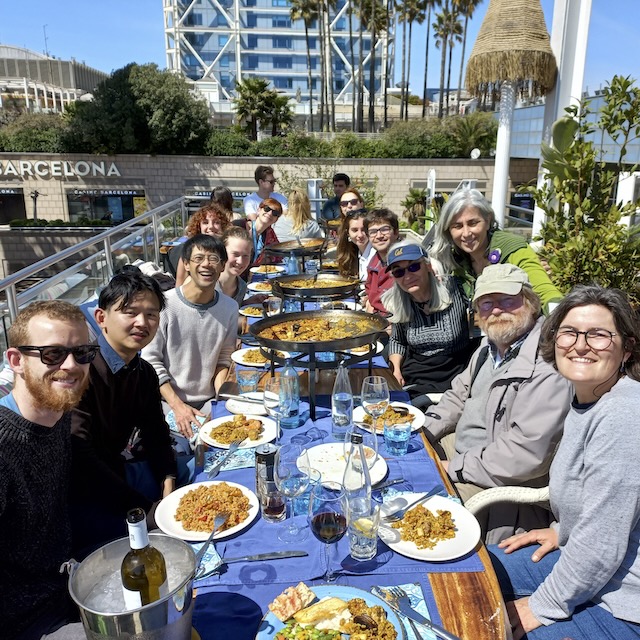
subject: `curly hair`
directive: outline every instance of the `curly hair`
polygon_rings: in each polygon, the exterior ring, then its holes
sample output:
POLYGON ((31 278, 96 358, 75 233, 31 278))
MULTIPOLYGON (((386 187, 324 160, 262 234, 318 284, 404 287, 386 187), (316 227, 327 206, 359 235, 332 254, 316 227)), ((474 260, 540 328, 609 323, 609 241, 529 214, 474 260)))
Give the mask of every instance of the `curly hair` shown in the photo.
POLYGON ((31 343, 28 327, 30 320, 37 316, 43 316, 49 319, 70 323, 77 323, 82 325, 87 333, 88 339, 88 331, 86 327, 86 321, 83 312, 76 306, 68 302, 59 300, 52 300, 48 301, 39 301, 33 302, 19 313, 8 330, 8 347, 17 347, 27 345, 31 343))
POLYGON ((349 228, 350 222, 360 219, 365 219, 367 215, 365 211, 360 210, 343 217, 338 233, 338 237, 336 250, 338 267, 340 273, 344 276, 357 276, 359 273, 359 250, 356 244, 349 239, 349 228))
POLYGON ((201 224, 211 213, 215 220, 219 221, 223 232, 229 226, 230 222, 229 214, 221 205, 216 202, 210 202, 194 213, 189 219, 185 233, 189 238, 201 233, 201 224))
POLYGON ((623 347, 630 355, 624 366, 626 374, 635 381, 640 381, 640 324, 637 311, 633 309, 626 294, 618 289, 606 288, 596 284, 576 285, 554 309, 543 325, 541 332, 539 351, 544 360, 556 366, 555 343, 555 334, 570 311, 577 307, 592 305, 604 307, 612 314, 616 331, 622 339, 623 347))

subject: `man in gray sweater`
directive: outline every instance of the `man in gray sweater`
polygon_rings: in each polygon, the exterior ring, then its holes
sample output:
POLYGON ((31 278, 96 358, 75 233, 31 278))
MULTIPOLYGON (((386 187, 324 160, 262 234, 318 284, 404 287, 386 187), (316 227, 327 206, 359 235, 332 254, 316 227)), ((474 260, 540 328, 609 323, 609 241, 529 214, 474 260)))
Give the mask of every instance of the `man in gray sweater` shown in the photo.
POLYGON ((225 246, 218 238, 201 234, 188 239, 183 246, 182 257, 188 277, 183 285, 166 293, 166 303, 160 317, 160 324, 155 337, 142 351, 142 357, 152 365, 158 375, 161 395, 174 414, 176 426, 182 435, 189 438, 193 435, 192 427, 197 425, 199 417, 209 417, 204 404, 215 396, 226 378, 236 342, 238 314, 238 303, 215 289, 220 272, 224 269, 227 258, 225 246))
MULTIPOLYGON (((509 264, 488 265, 477 279, 474 304, 480 326, 486 338, 472 357, 468 368, 453 380, 452 387, 427 414, 425 425, 430 440, 441 444, 447 459, 443 464, 464 501, 484 488, 513 485, 541 487, 548 483, 548 470, 556 447, 561 437, 563 423, 571 402, 571 385, 538 355, 538 344, 542 322, 539 298, 533 291, 525 271, 509 264)), ((514 532, 549 525, 549 511, 535 506, 502 504, 484 511, 482 524, 487 542, 497 542, 514 532)))

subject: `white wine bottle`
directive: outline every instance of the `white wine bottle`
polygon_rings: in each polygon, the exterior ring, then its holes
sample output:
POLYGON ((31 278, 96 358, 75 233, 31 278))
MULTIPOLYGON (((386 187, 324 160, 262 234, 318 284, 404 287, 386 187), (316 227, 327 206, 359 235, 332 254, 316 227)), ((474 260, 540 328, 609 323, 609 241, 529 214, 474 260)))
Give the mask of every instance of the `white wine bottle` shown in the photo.
POLYGON ((125 605, 127 610, 135 609, 160 599, 168 593, 166 562, 161 552, 149 543, 145 511, 139 507, 128 511, 126 520, 129 532, 130 550, 123 559, 121 566, 121 575, 125 605))

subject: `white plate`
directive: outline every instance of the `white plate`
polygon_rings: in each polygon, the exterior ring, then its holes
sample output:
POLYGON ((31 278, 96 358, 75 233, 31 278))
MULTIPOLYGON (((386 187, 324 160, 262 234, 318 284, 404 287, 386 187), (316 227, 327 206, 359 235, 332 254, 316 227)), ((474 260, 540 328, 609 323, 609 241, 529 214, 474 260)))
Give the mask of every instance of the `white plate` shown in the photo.
MULTIPOLYGON (((253 448, 272 441, 276 439, 277 435, 277 425, 272 419, 254 414, 245 414, 248 419, 257 419, 262 422, 263 432, 260 438, 256 440, 246 440, 241 443, 239 449, 253 448)), ((230 445, 221 443, 216 440, 210 435, 210 431, 214 428, 222 424, 233 420, 233 416, 225 416, 209 421, 200 427, 199 434, 202 440, 211 446, 222 449, 228 449, 230 445)))
POLYGON ((263 318, 263 311, 262 307, 258 307, 257 305, 249 305, 240 308, 239 311, 240 315, 247 317, 259 319, 263 318), (258 309, 261 313, 258 315, 254 315, 246 311, 250 309, 258 309))
MULTIPOLYGON (((265 366, 269 366, 270 362, 268 359, 266 363, 261 364, 250 362, 245 362, 244 358, 247 352, 251 350, 259 350, 259 347, 253 347, 249 348, 241 349, 236 351, 231 354, 231 359, 237 364, 244 366, 251 367, 264 368, 265 366)), ((284 358, 289 358, 290 356, 289 352, 282 351, 278 350, 283 354, 284 354, 284 358)))
MULTIPOLYGON (((438 542, 433 549, 419 549, 414 542, 400 540, 400 531, 382 523, 379 530, 379 537, 394 551, 409 558, 427 561, 448 561, 462 557, 474 549, 480 539, 480 526, 477 520, 466 508, 450 499, 435 495, 423 505, 436 515, 438 510, 447 510, 451 512, 456 529, 456 533, 454 538, 438 542)), ((421 497, 425 493, 410 493, 398 496, 382 507, 381 512, 390 513, 421 497)))
MULTIPOLYGON (((412 423, 412 432, 416 431, 424 425, 426 417, 424 413, 419 409, 403 402, 391 402, 392 407, 406 408, 413 417, 412 423)), ((367 414, 362 406, 354 407, 353 414, 353 418, 354 422, 364 422, 364 419, 367 414)), ((382 429, 377 429, 378 433, 382 431, 382 429)))
MULTIPOLYGON (((232 399, 228 399, 225 404, 225 407, 230 413, 239 415, 242 414, 246 415, 249 414, 264 416, 269 415, 263 405, 251 402, 244 402, 240 400, 232 399)), ((262 403, 263 392, 248 392, 240 395, 250 398, 259 399, 262 403)))
MULTIPOLYGON (((387 618, 393 625, 397 633, 397 640, 406 640, 407 636, 403 624, 394 610, 384 601, 371 593, 352 586, 335 584, 331 585, 309 586, 316 596, 318 600, 330 597, 336 597, 346 601, 356 598, 362 598, 368 607, 381 606, 385 610, 387 618)), ((255 640, 273 640, 285 625, 272 612, 268 611, 263 618, 260 624, 255 640)), ((343 634, 343 638, 348 637, 343 634)))
MULTIPOLYGON (((189 485, 180 488, 171 493, 160 502, 155 513, 155 521, 159 528, 166 534, 183 540, 196 542, 206 540, 211 532, 204 532, 188 531, 184 529, 181 522, 174 518, 181 498, 190 491, 202 485, 207 486, 221 484, 222 481, 213 480, 189 485)), ((247 518, 240 524, 218 533, 214 536, 213 541, 226 538, 247 528, 256 517, 259 511, 259 504, 258 499, 254 493, 240 484, 229 482, 225 482, 230 486, 239 488, 249 499, 249 510, 247 518)))
MULTIPOLYGON (((308 457, 311 468, 318 469, 321 473, 323 482, 333 481, 342 483, 344 473, 346 466, 346 461, 344 453, 344 443, 329 443, 315 446, 308 449, 308 457)), ((369 468, 372 485, 374 485, 381 481, 386 475, 388 471, 388 466, 384 459, 379 455, 370 470, 369 468)))
POLYGON ((247 289, 254 292, 259 293, 271 293, 271 284, 267 281, 263 280, 258 282, 252 282, 247 285, 247 289), (268 288, 264 286, 268 284, 268 288))
MULTIPOLYGON (((380 354, 383 350, 384 349, 384 345, 380 342, 376 342, 376 350, 374 355, 380 354)), ((360 351, 353 349, 351 349, 348 351, 354 355, 368 355, 368 353, 366 354, 360 351)), ((370 347, 370 345, 366 345, 364 346, 370 347)))
POLYGON ((267 265, 275 270, 275 271, 267 273, 260 271, 261 267, 260 265, 258 266, 250 268, 250 272, 254 274, 258 274, 263 276, 274 277, 282 273, 286 270, 284 266, 276 265, 267 265))

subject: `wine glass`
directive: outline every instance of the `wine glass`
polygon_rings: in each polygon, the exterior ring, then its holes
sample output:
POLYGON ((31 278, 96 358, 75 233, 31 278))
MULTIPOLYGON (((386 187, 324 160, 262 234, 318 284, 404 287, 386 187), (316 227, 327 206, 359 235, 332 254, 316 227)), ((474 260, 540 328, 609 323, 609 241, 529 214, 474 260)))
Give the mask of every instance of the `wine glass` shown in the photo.
POLYGON ((289 509, 288 526, 278 534, 278 538, 285 543, 304 540, 308 535, 306 531, 297 526, 294 520, 293 499, 303 493, 310 484, 309 465, 306 448, 298 444, 283 444, 276 452, 274 464, 274 480, 279 491, 285 498, 289 509))
POLYGON ((385 412, 389 404, 390 398, 389 390, 386 379, 381 376, 368 376, 363 381, 361 392, 361 399, 363 408, 367 414, 371 416, 372 420, 372 433, 376 434, 376 422, 385 412))
POLYGON ((331 568, 329 548, 331 544, 337 543, 345 534, 347 530, 347 502, 345 490, 341 483, 330 481, 324 481, 316 485, 311 492, 309 504, 309 522, 311 530, 315 537, 325 544, 325 555, 327 566, 323 579, 328 583, 335 582, 336 574, 331 568))
POLYGON ((268 414, 276 421, 277 427, 277 438, 280 438, 281 428, 280 422, 282 417, 289 414, 290 406, 292 399, 290 393, 283 393, 283 391, 280 378, 272 377, 265 381, 263 397, 263 404, 268 414))

